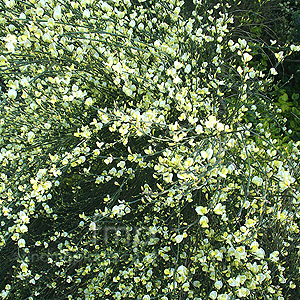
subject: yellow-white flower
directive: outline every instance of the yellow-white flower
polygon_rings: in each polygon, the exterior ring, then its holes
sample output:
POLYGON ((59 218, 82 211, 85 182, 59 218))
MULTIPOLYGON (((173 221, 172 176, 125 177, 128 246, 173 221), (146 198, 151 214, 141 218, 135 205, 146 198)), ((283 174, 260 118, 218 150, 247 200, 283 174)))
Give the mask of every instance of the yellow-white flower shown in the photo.
POLYGON ((108 3, 103 1, 101 5, 101 9, 105 11, 106 12, 110 11, 111 9, 112 11, 112 8, 108 3))
POLYGON ((283 51, 279 51, 281 52, 275 53, 275 57, 277 58, 278 62, 281 62, 283 59, 284 52, 283 51))
POLYGON ((27 232, 28 230, 27 226, 24 224, 23 223, 20 227, 20 232, 23 233, 27 232))
POLYGON ((24 239, 19 239, 18 242, 18 247, 20 248, 24 248, 26 245, 26 243, 24 239))
POLYGON ((245 63, 251 61, 251 59, 254 57, 248 53, 244 53, 243 56, 243 60, 245 63))
POLYGON ((280 180, 279 185, 283 190, 289 187, 295 182, 295 178, 292 177, 289 173, 289 171, 285 171, 283 170, 279 172, 278 172, 277 176, 278 176, 280 180))
POLYGON ((179 76, 176 76, 173 80, 174 84, 177 84, 181 82, 182 81, 179 76))
POLYGON ((85 9, 83 12, 83 18, 89 18, 91 14, 90 15, 90 10, 89 9, 85 9))
POLYGON ((194 163, 193 158, 187 158, 185 162, 184 161, 184 166, 187 168, 189 168, 191 165, 192 167, 193 161, 194 163))
POLYGON ((27 139, 29 143, 32 143, 35 136, 35 134, 31 131, 27 133, 27 139))
POLYGON ((46 24, 47 24, 48 27, 53 27, 55 24, 55 20, 53 18, 49 18, 46 24))
POLYGON ((183 64, 177 61, 175 61, 174 64, 175 69, 177 69, 177 70, 183 67, 183 64))
POLYGON ((253 183, 258 186, 261 186, 263 183, 263 179, 257 176, 254 176, 252 179, 252 183, 253 183))
POLYGON ((257 251, 259 247, 259 246, 258 242, 255 241, 251 243, 250 248, 252 251, 257 251))
POLYGON ((247 41, 244 39, 240 39, 239 37, 238 42, 241 46, 241 48, 246 48, 247 44, 247 41))
POLYGON ((204 215, 208 212, 207 207, 199 206, 195 208, 195 209, 197 213, 197 214, 202 215, 204 215))
POLYGON ((13 0, 7 0, 6 2, 5 0, 5 4, 8 8, 12 8, 15 4, 15 1, 13 0))
POLYGON ((29 223, 30 218, 28 217, 24 211, 20 211, 19 216, 19 217, 22 221, 24 223, 29 223))
POLYGON ((278 73, 275 68, 271 68, 270 71, 271 74, 273 75, 277 75, 278 73))
POLYGON ((182 275, 187 275, 188 273, 188 269, 184 266, 182 265, 178 267, 177 272, 178 273, 182 275))
POLYGON ((38 7, 36 11, 36 13, 39 17, 43 16, 44 12, 44 9, 40 7, 38 7))
POLYGON ((184 70, 186 74, 187 73, 190 73, 191 71, 191 65, 189 64, 187 64, 184 70))
POLYGON ((226 207, 220 203, 219 203, 215 206, 214 211, 214 213, 218 215, 223 215, 221 214, 225 213, 225 209, 226 207))
POLYGON ((216 291, 211 291, 209 295, 209 298, 214 300, 217 299, 218 294, 217 293, 216 291))
POLYGON ((0 183, 0 193, 4 191, 5 189, 5 183, 1 182, 3 183, 0 183))
POLYGON ((9 89, 8 93, 8 97, 11 99, 15 99, 17 96, 17 91, 14 89, 9 89))
POLYGON ((217 124, 217 120, 215 116, 211 115, 209 116, 207 121, 205 121, 205 126, 208 128, 212 128, 217 124))
POLYGON ((265 255, 265 251, 261 248, 259 248, 255 253, 255 255, 259 258, 263 259, 265 255))
POLYGON ((197 125, 195 129, 196 133, 200 134, 204 132, 203 129, 203 127, 201 125, 197 125))
POLYGON ((89 230, 94 231, 95 231, 97 227, 95 222, 91 222, 89 226, 89 230))
POLYGON ((189 290, 190 284, 187 282, 183 284, 182 287, 183 291, 188 292, 189 290))
POLYGON ((200 153, 203 159, 205 159, 210 160, 213 154, 213 150, 210 148, 205 151, 206 150, 202 150, 200 153))
POLYGON ((249 289, 243 287, 241 288, 240 288, 237 292, 238 297, 242 298, 243 297, 247 297, 250 293, 249 289))
POLYGON ((215 282, 214 285, 217 290, 221 289, 223 285, 222 281, 219 280, 215 282))
POLYGON ((269 257, 271 261, 272 260, 273 262, 277 262, 279 259, 279 251, 273 251, 270 255, 269 257))
POLYGON ((199 221, 199 222, 201 226, 201 227, 206 228, 208 228, 209 227, 208 222, 209 224, 209 220, 206 216, 202 216, 199 221))
POLYGON ((50 42, 52 42, 52 38, 50 34, 47 32, 43 35, 43 37, 42 38, 44 42, 52 43, 50 42))
POLYGON ((60 20, 62 16, 61 7, 60 5, 56 6, 54 9, 53 18, 56 20, 60 20))
POLYGON ((294 51, 300 51, 300 46, 295 46, 293 43, 290 47, 291 50, 294 51))
POLYGON ((175 238, 175 242, 177 243, 181 243, 183 239, 183 235, 177 235, 175 238))
POLYGON ((28 265, 26 263, 22 262, 20 266, 20 267, 22 271, 22 272, 26 273, 28 269, 28 265))

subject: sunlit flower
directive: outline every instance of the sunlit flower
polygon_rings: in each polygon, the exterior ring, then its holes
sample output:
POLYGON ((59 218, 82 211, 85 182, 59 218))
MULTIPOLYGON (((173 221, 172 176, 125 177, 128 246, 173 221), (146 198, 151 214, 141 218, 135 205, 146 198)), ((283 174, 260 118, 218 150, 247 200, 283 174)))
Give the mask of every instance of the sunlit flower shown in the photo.
POLYGON ((20 248, 24 248, 26 244, 25 240, 23 239, 19 239, 18 242, 18 247, 20 248))

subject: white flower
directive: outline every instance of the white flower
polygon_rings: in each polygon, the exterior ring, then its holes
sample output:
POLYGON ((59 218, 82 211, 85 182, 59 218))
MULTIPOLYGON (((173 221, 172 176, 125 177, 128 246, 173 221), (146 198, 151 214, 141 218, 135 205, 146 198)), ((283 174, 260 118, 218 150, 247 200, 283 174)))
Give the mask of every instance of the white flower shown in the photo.
POLYGON ((258 186, 261 186, 263 183, 263 179, 257 176, 254 176, 252 179, 252 183, 253 183, 258 186))
POLYGON ((178 274, 187 276, 188 274, 188 269, 184 266, 182 265, 177 268, 177 272, 178 274))
POLYGON ((217 299, 217 292, 216 291, 212 291, 211 293, 210 291, 209 298, 210 298, 214 300, 215 299, 217 299))
POLYGON ((61 6, 59 5, 54 8, 53 18, 56 20, 62 19, 60 18, 62 17, 61 6))
POLYGON ((51 128, 51 124, 47 123, 44 124, 45 129, 47 129, 47 130, 51 128))
POLYGON ((206 150, 202 150, 200 153, 203 159, 205 159, 210 160, 213 154, 213 150, 210 148, 205 151, 206 150))
POLYGON ((220 203, 218 203, 215 207, 214 209, 214 213, 218 215, 222 215, 225 211, 225 209, 226 207, 220 203))
POLYGON ((187 73, 190 73, 191 69, 191 65, 189 64, 187 64, 184 70, 186 74, 187 73))
POLYGON ((91 231, 95 231, 97 227, 95 222, 91 222, 89 226, 89 230, 91 231))
POLYGON ((203 129, 203 127, 201 125, 197 125, 195 129, 196 133, 200 134, 204 132, 203 129))
POLYGON ((23 223, 20 227, 20 232, 23 233, 27 232, 28 230, 27 226, 24 224, 23 223))
POLYGON ((239 297, 247 297, 250 293, 249 289, 243 287, 241 288, 237 291, 238 298, 239 297))
POLYGON ((89 9, 85 9, 83 12, 83 17, 85 18, 89 18, 91 14, 90 13, 89 9))
POLYGON ((241 46, 241 48, 246 48, 247 44, 247 41, 244 39, 240 39, 239 37, 238 41, 241 46))
POLYGON ((53 18, 49 18, 46 24, 47 24, 48 27, 53 27, 55 24, 55 22, 53 18))
POLYGON ((270 258, 269 256, 270 260, 274 261, 272 262, 277 262, 279 259, 278 255, 279 257, 279 252, 278 251, 274 251, 270 254, 270 258))
POLYGON ((27 139, 29 143, 32 143, 35 136, 35 134, 31 131, 27 133, 27 139))
POLYGON ((277 75, 278 73, 275 68, 271 68, 270 71, 271 74, 273 75, 277 75))
POLYGON ((228 284, 232 287, 238 286, 240 284, 235 280, 237 279, 231 278, 228 280, 228 284))
POLYGON ((51 36, 47 31, 43 36, 42 38, 44 42, 48 42, 49 44, 52 40, 52 37, 51 36))
POLYGON ((191 165, 192 167, 193 161, 194 163, 193 158, 187 158, 185 162, 184 161, 184 166, 187 168, 189 168, 191 165))
POLYGON ((236 142, 234 141, 236 140, 232 138, 227 142, 227 146, 231 148, 234 147, 234 146, 236 142))
POLYGON ((275 57, 277 58, 278 62, 281 62, 283 59, 284 52, 283 51, 279 51, 281 52, 275 53, 275 57))
POLYGON ((41 17, 44 13, 44 9, 40 7, 38 9, 37 7, 36 14, 41 17))
POLYGON ((20 266, 20 267, 22 271, 22 272, 26 273, 28 269, 28 265, 26 263, 22 262, 20 266))
POLYGON ((215 282, 214 285, 217 290, 221 289, 223 285, 222 281, 219 280, 215 282))
POLYGON ((21 219, 23 223, 29 223, 30 218, 28 217, 24 211, 21 211, 19 214, 20 221, 21 219))
POLYGON ((295 46, 293 43, 290 47, 291 50, 294 51, 300 51, 300 46, 295 46))
POLYGON ((207 207, 199 206, 195 208, 195 209, 197 213, 197 214, 202 215, 204 215, 208 212, 207 207))
POLYGON ((85 105, 89 106, 93 105, 93 99, 90 97, 86 99, 85 104, 85 105))
POLYGON ((221 123, 218 122, 217 125, 217 130, 219 131, 223 131, 225 129, 225 125, 221 123))
POLYGON ((174 84, 177 84, 181 82, 182 81, 179 76, 176 76, 173 80, 174 84))
POLYGON ((101 7, 101 9, 105 11, 106 12, 110 11, 111 9, 112 11, 112 7, 106 2, 102 2, 101 7))
POLYGON ((259 258, 263 259, 265 255, 265 251, 261 248, 259 248, 255 253, 255 255, 259 258))
POLYGON ((211 115, 209 116, 207 121, 205 121, 205 126, 208 128, 212 128, 217 124, 217 120, 215 116, 211 115))
POLYGON ((209 226, 208 224, 209 220, 206 216, 202 216, 199 221, 199 222, 201 226, 201 227, 206 228, 210 227, 209 226))
POLYGON ((188 292, 189 290, 190 284, 187 282, 183 284, 182 287, 183 291, 188 292))
POLYGON ((15 99, 17 96, 17 91, 14 89, 9 89, 8 93, 8 97, 11 99, 15 99))
POLYGON ((254 57, 248 53, 244 53, 243 56, 243 60, 245 63, 251 61, 251 59, 254 57))
POLYGON ((182 236, 184 235, 177 235, 175 238, 175 242, 177 243, 181 243, 184 237, 182 236))
POLYGON ((144 31, 144 24, 143 23, 139 23, 138 28, 138 29, 142 31, 143 29, 144 31))
POLYGON ((175 61, 174 64, 175 69, 177 69, 177 70, 183 67, 183 64, 177 61, 175 61))
POLYGON ((10 1, 5 1, 5 3, 8 8, 12 8, 15 4, 15 1, 13 0, 8 0, 10 1))
POLYGON ((0 193, 4 191, 5 189, 5 183, 1 182, 0 185, 0 193))
POLYGON ((154 43, 154 47, 158 48, 161 44, 160 40, 156 40, 154 43))
POLYGON ((133 26, 134 28, 136 24, 135 20, 131 20, 129 24, 129 26, 133 28, 133 26))
POLYGON ((18 247, 20 248, 24 248, 26 244, 25 240, 24 239, 20 239, 18 242, 18 247))
POLYGON ((123 91, 127 96, 131 97, 133 93, 133 91, 129 88, 124 85, 122 89, 123 89, 123 91))
POLYGON ((295 182, 295 178, 294 178, 290 175, 288 171, 281 170, 283 171, 278 172, 277 176, 278 176, 280 180, 279 185, 283 190, 291 186, 291 184, 295 182))

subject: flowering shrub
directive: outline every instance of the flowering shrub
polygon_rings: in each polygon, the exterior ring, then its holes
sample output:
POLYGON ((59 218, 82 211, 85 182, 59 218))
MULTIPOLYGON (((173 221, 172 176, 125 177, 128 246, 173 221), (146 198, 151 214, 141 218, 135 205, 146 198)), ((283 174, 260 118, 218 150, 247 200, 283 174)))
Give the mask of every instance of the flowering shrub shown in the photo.
MULTIPOLYGON (((283 148, 261 124, 271 115, 283 127, 285 120, 278 118, 267 96, 277 69, 263 71, 250 63, 261 45, 252 41, 250 46, 246 38, 231 38, 233 18, 228 12, 229 6, 219 4, 212 6, 197 0, 190 18, 184 14, 184 1, 55 1, 1 1, 2 13, 0 20, 1 48, 0 65, 3 78, 1 97, 1 181, 0 185, 1 211, 0 253, 2 266, 0 287, 2 299, 219 299, 295 299, 299 285, 299 226, 300 212, 299 171, 300 143, 289 143, 283 148)), ((288 55, 300 49, 297 45, 275 48, 275 57, 279 63, 288 55)))

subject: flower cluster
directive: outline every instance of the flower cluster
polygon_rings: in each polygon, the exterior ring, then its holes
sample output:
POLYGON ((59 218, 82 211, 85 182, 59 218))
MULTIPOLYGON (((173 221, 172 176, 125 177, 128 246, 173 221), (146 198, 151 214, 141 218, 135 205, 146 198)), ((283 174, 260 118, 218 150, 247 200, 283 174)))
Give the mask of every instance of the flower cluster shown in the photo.
MULTIPOLYGON (((13 1, 3 1, 4 12, 0 18, 0 69, 8 91, 1 90, 0 133, 0 206, 1 212, 0 255, 3 272, 0 287, 2 299, 157 299, 218 299, 288 299, 300 285, 299 251, 300 201, 299 183, 300 141, 283 146, 259 125, 265 117, 257 107, 264 107, 266 116, 275 112, 268 100, 268 90, 277 71, 273 68, 264 72, 255 67, 253 50, 262 45, 232 36, 233 17, 228 13, 229 5, 209 5, 196 0, 191 15, 186 12, 184 1, 175 0, 157 1, 114 0, 110 1, 78 0, 62 2, 47 0, 13 1)), ((293 51, 300 51, 300 46, 278 47, 275 57, 280 62, 293 51)), ((279 120, 284 127, 285 120, 279 120)))

